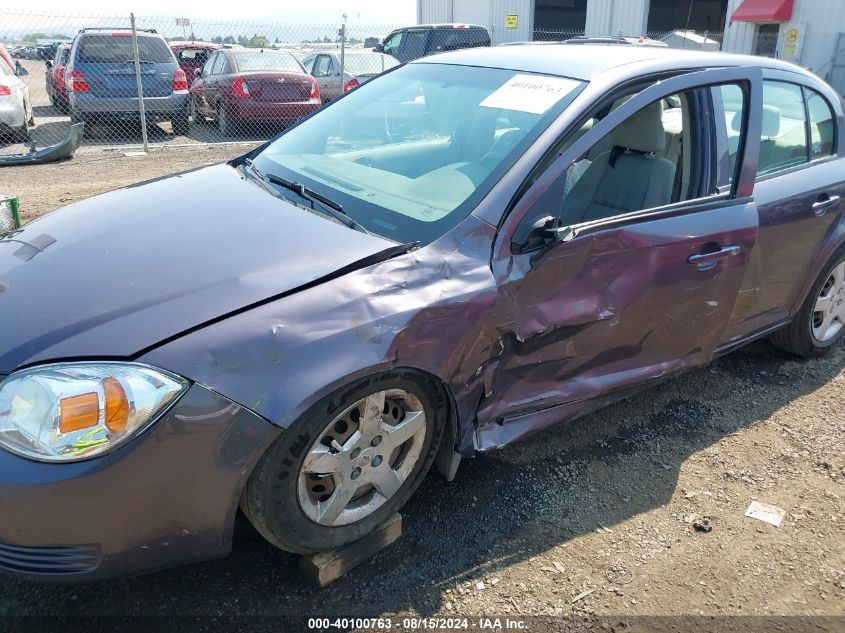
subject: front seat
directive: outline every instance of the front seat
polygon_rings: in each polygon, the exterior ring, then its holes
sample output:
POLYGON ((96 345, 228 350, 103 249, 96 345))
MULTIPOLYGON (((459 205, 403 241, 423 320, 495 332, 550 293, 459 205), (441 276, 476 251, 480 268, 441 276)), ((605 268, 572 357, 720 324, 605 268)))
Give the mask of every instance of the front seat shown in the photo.
POLYGON ((563 226, 610 217, 633 211, 655 207, 670 203, 676 167, 671 161, 654 155, 665 151, 666 135, 662 122, 662 102, 655 102, 631 116, 610 133, 614 148, 597 156, 563 199, 561 205, 561 222, 563 226))

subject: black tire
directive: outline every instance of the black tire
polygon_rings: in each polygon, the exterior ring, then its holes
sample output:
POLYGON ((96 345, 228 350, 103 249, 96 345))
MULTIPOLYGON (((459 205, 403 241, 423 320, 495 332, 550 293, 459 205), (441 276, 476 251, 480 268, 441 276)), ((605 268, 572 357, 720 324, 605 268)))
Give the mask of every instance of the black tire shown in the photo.
POLYGON ((15 142, 25 144, 30 142, 31 138, 27 124, 25 124, 22 127, 14 129, 13 132, 12 137, 15 142))
POLYGON ((359 381, 326 397, 312 407, 276 440, 262 457, 250 477, 241 499, 241 508, 254 526, 263 537, 278 548, 291 552, 305 554, 330 550, 360 539, 372 531, 400 508, 416 490, 431 466, 442 438, 449 411, 448 396, 436 380, 418 372, 407 370, 378 374, 359 381), (355 523, 329 527, 313 522, 305 513, 298 500, 297 489, 300 469, 310 448, 337 416, 349 406, 369 395, 386 389, 403 389, 418 398, 426 413, 427 431, 422 450, 413 469, 397 492, 379 508, 355 523))
POLYGON ((830 276, 834 268, 845 260, 845 248, 841 248, 828 263, 823 270, 822 274, 816 280, 796 316, 787 326, 776 332, 770 337, 772 344, 780 349, 804 358, 818 358, 835 346, 845 333, 845 326, 833 337, 825 341, 818 340, 813 333, 813 319, 816 302, 823 287, 830 276))
POLYGON ((190 117, 194 124, 206 124, 207 121, 204 115, 200 113, 196 103, 194 99, 191 99, 189 113, 190 117))
POLYGON ((174 135, 183 136, 187 136, 189 133, 189 116, 187 111, 171 118, 171 124, 174 135))
POLYGON ((228 113, 223 105, 219 105, 217 109, 217 119, 218 129, 221 135, 225 137, 231 136, 235 134, 235 127, 228 113))

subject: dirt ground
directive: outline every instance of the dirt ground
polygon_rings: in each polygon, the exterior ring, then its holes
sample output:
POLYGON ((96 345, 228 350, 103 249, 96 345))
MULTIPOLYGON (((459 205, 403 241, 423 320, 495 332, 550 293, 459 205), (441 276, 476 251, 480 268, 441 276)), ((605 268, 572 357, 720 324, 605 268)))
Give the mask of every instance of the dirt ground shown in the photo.
MULTIPOLYGON (((640 615, 766 616, 773 615, 837 616, 817 630, 844 630, 845 616, 845 350, 841 346, 819 361, 797 360, 761 342, 573 424, 543 432, 514 447, 463 462, 452 485, 433 472, 403 512, 405 533, 395 545, 326 589, 314 591, 298 575, 296 558, 266 545, 242 516, 237 521, 233 554, 221 560, 98 585, 57 587, 0 579, 0 615, 87 614, 93 605, 103 615, 263 616, 289 614, 360 616, 407 614, 600 617, 609 622, 640 615), (787 511, 779 528, 744 515, 752 500, 773 504, 787 511)), ((101 151, 82 154, 63 164, 0 169, 0 190, 19 195, 25 222, 67 203, 147 178, 219 161, 246 150, 242 147, 159 150, 143 158, 101 151)))

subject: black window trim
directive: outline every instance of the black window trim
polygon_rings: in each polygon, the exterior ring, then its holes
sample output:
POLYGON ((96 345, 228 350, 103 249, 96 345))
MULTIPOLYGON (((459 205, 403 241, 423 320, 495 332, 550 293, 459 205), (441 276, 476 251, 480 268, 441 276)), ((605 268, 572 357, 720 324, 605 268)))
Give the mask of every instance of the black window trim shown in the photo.
MULTIPOLYGON (((736 190, 744 157, 745 145, 741 140, 746 137, 749 113, 746 105, 733 181, 726 192, 718 188, 714 133, 716 127, 712 119, 708 125, 712 134, 702 135, 702 143, 707 144, 711 173, 709 194, 656 207, 628 212, 604 218, 577 223, 568 226, 569 232, 561 242, 567 242, 578 237, 616 226, 623 226, 637 223, 644 220, 649 221, 701 212, 712 208, 744 205, 753 201, 753 196, 736 196, 736 190)), ((634 96, 668 78, 698 72, 700 68, 679 71, 673 71, 637 79, 618 86, 615 90, 597 102, 571 125, 538 163, 537 168, 552 155, 559 152, 559 147, 592 116, 606 108, 619 98, 628 95, 634 96)), ((730 81, 707 83, 690 88, 684 92, 700 90, 709 94, 713 88, 728 84, 741 86, 746 104, 750 103, 750 82, 747 78, 730 81)), ((503 224, 514 207, 536 180, 536 170, 532 170, 512 200, 507 211, 503 216, 503 224)), ((544 168, 552 168, 554 160, 544 168)), ((517 254, 512 245, 511 252, 517 254)), ((700 192, 704 185, 700 183, 700 192)), ((527 253, 537 251, 521 251, 527 253)), ((711 100, 711 114, 713 109, 711 100)))

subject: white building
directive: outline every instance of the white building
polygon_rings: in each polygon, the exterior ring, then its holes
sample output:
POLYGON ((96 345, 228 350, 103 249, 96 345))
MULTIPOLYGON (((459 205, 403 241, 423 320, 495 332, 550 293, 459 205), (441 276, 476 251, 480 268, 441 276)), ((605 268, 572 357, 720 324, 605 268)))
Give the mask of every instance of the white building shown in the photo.
MULTIPOLYGON (((417 0, 418 23, 464 22, 484 25, 490 32, 494 44, 517 41, 562 39, 577 34, 602 36, 622 34, 628 36, 648 35, 659 38, 675 30, 693 31, 722 41, 722 50, 734 52, 780 57, 808 68, 829 81, 841 92, 845 92, 845 0, 417 0)), ((672 38, 678 43, 685 38, 672 38)))

